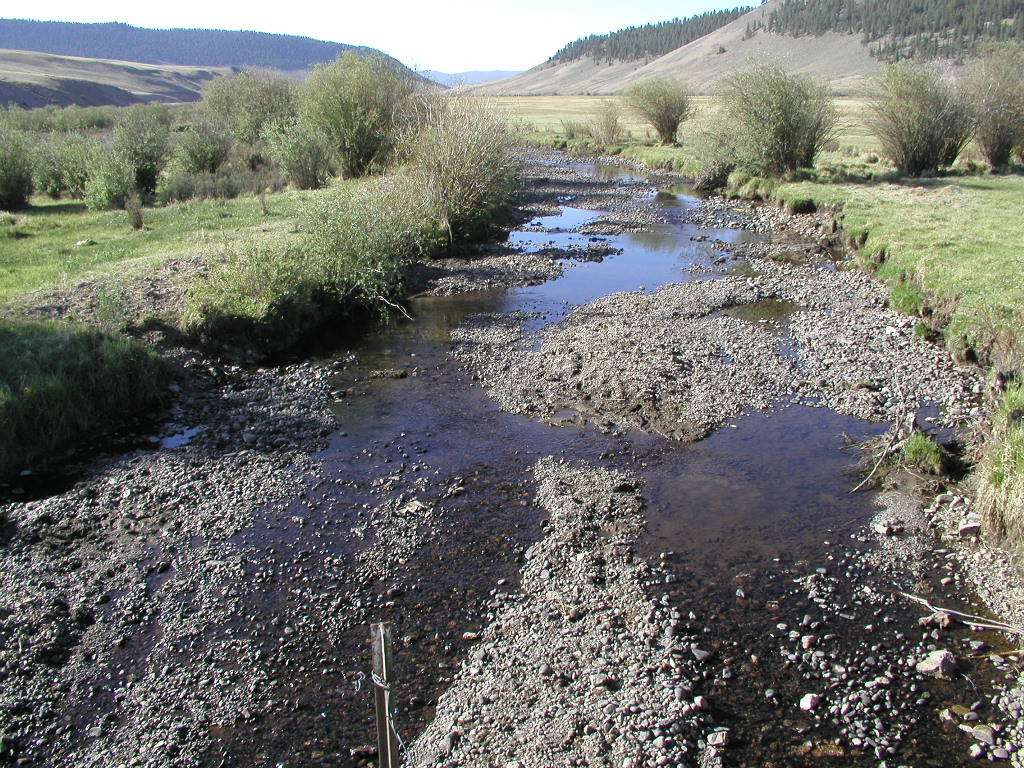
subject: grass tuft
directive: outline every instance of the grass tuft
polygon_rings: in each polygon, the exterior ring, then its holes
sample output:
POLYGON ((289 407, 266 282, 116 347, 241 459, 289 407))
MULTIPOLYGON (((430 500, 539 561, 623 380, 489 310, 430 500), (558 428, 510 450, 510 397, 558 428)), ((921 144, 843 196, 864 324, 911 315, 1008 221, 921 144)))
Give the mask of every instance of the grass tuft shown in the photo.
POLYGON ((151 403, 162 389, 166 375, 165 367, 156 354, 145 345, 121 335, 103 332, 81 324, 54 322, 2 320, 0 324, 0 477, 9 477, 30 462, 62 452, 70 443, 93 431, 120 424, 124 418, 151 403))
POLYGON ((979 486, 976 498, 976 506, 994 532, 1019 546, 1024 546, 1024 387, 1020 382, 1010 385, 1005 394, 994 422, 992 435, 988 441, 978 469, 979 486))
POLYGON ((900 466, 915 472, 935 475, 941 474, 943 467, 943 457, 941 449, 932 438, 919 431, 915 430, 904 444, 900 452, 900 466))

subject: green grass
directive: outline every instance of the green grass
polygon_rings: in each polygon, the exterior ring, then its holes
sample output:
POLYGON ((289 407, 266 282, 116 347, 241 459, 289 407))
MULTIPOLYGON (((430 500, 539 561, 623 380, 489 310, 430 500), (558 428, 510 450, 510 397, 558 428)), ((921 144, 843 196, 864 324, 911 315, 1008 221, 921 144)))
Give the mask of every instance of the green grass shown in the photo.
POLYGON ((897 306, 903 310, 938 309, 948 321, 947 338, 955 350, 971 348, 984 361, 999 365, 998 339, 1024 332, 1024 249, 1024 218, 1020 214, 1024 191, 1024 176, 970 176, 865 184, 824 184, 808 182, 782 185, 776 196, 782 201, 796 196, 842 207, 842 225, 853 237, 863 239, 861 250, 867 264, 878 262, 877 276, 892 286, 897 306), (913 296, 907 284, 924 293, 924 297, 913 296))
POLYGON ((900 464, 906 468, 917 472, 936 475, 941 474, 943 465, 942 454, 941 450, 934 440, 923 433, 915 430, 907 440, 900 452, 900 464))
POLYGON ((146 269, 156 260, 207 254, 232 243, 259 235, 264 238, 282 236, 293 228, 302 201, 309 193, 290 192, 267 197, 271 216, 265 216, 258 201, 253 197, 230 200, 204 200, 143 209, 144 229, 133 231, 126 211, 90 211, 80 202, 35 197, 31 207, 16 214, 14 224, 0 222, 0 303, 31 291, 65 286, 99 273, 146 269))
POLYGON ((9 476, 30 462, 63 452, 71 442, 93 431, 118 425, 125 417, 152 402, 162 388, 165 376, 164 366, 156 354, 145 345, 120 335, 106 333, 80 323, 25 321, 0 321, 0 478, 9 476))
POLYGON ((995 420, 992 436, 986 445, 978 471, 979 485, 976 502, 978 509, 998 535, 1005 536, 1020 546, 1024 546, 1024 419, 1024 386, 1019 382, 1010 386, 1006 392, 995 420))

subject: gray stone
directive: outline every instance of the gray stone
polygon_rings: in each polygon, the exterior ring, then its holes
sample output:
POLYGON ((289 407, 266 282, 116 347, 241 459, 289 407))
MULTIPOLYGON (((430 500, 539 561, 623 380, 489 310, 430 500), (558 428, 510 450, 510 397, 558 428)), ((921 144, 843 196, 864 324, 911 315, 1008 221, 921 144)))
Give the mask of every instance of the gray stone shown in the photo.
POLYGON ((995 738, 996 738, 994 729, 988 725, 977 725, 972 730, 973 737, 980 742, 991 746, 995 744, 995 738))
POLYGON ((947 650, 937 650, 932 652, 924 659, 916 664, 915 668, 918 673, 944 679, 956 668, 957 664, 956 658, 947 650))
POLYGON ((801 709, 809 712, 814 710, 820 702, 820 697, 818 694, 810 693, 802 697, 799 703, 801 709))
POLYGON ((707 742, 709 746, 718 748, 725 747, 729 740, 729 729, 719 729, 707 735, 707 742))

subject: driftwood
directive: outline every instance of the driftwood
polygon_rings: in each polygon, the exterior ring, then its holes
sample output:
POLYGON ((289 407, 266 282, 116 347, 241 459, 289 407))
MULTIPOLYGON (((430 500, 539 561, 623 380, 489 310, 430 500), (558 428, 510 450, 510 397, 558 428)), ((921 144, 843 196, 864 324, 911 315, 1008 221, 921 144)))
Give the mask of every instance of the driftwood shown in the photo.
POLYGON ((965 613, 950 609, 938 607, 923 598, 897 591, 896 594, 921 605, 927 608, 934 613, 944 613, 954 616, 970 628, 997 631, 1024 637, 1024 628, 1011 624, 965 613))

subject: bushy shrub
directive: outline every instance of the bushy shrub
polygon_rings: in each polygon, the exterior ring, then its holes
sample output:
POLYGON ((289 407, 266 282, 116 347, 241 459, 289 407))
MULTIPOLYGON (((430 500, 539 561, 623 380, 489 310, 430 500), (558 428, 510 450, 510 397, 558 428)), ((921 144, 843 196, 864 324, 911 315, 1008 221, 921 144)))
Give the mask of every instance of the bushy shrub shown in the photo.
POLYGON ((624 98, 628 106, 655 129, 662 144, 670 144, 675 141, 680 124, 691 116, 693 110, 689 91, 684 84, 672 78, 654 77, 629 86, 624 93, 624 98))
POLYGON ((411 159, 426 195, 430 217, 448 231, 453 239, 476 238, 489 233, 492 225, 505 211, 516 189, 518 164, 511 154, 514 139, 508 127, 492 106, 472 98, 459 95, 448 95, 434 99, 423 125, 412 145, 411 159))
POLYGON ((567 140, 573 140, 587 136, 587 128, 580 122, 572 120, 562 120, 561 125, 562 133, 567 140))
POLYGON ((613 101, 607 99, 602 101, 589 123, 587 131, 592 138, 600 144, 607 147, 614 144, 622 137, 624 132, 620 122, 620 113, 619 106, 613 101))
POLYGON ((811 167, 824 145, 835 137, 838 115, 830 89, 824 84, 808 76, 787 72, 776 65, 754 64, 727 74, 721 81, 724 123, 738 166, 755 175, 780 176, 802 167, 811 167))
POLYGON ((264 69, 250 69, 231 76, 218 77, 208 83, 203 90, 202 108, 211 115, 215 124, 225 126, 236 139, 247 144, 257 144, 265 137, 266 131, 276 124, 288 124, 295 120, 298 105, 296 85, 280 72, 264 69))
POLYGON ((290 184, 297 189, 318 189, 323 187, 332 175, 333 168, 331 147, 326 137, 321 133, 300 123, 284 126, 278 126, 267 134, 271 154, 277 164, 281 168, 290 184))
POLYGON ((887 67, 875 81, 869 95, 870 113, 866 122, 881 143, 883 153, 900 171, 915 176, 936 172, 939 168, 952 164, 971 137, 972 127, 971 111, 963 95, 953 82, 943 78, 935 71, 916 64, 901 62, 887 67))
POLYGON ((195 199, 212 199, 218 197, 217 190, 217 174, 206 172, 193 173, 180 169, 172 169, 162 175, 155 194, 157 202, 163 205, 176 202, 183 202, 195 199))
POLYGON ((175 149, 175 160, 186 173, 215 173, 226 160, 232 145, 231 137, 214 124, 201 120, 190 124, 178 139, 175 149))
POLYGON ((85 192, 86 205, 91 209, 100 210, 123 208, 129 195, 137 190, 135 169, 126 158, 107 147, 105 151, 98 155, 90 169, 85 192))
POLYGON ((356 296, 389 305, 404 279, 408 262, 437 248, 442 235, 433 220, 431 206, 418 174, 396 174, 371 178, 359 184, 345 185, 312 199, 303 211, 304 229, 307 235, 310 264, 315 266, 319 282, 338 296, 356 296))
POLYGON ((109 152, 130 168, 134 178, 134 187, 147 195, 155 191, 160 173, 164 166, 169 148, 171 114, 164 104, 133 105, 120 113, 109 152))
POLYGON ((985 158, 993 170, 1004 169, 1009 163, 1015 148, 1024 146, 1024 48, 1020 44, 1004 43, 986 47, 972 67, 965 90, 973 108, 975 120, 975 138, 985 158))
POLYGON ((35 188, 55 199, 66 195, 76 199, 82 199, 85 195, 91 169, 97 164, 100 148, 97 140, 77 133, 56 133, 48 135, 38 146, 35 157, 35 188))
POLYGON ((51 119, 53 131, 66 133, 79 132, 92 132, 110 129, 115 125, 117 108, 112 106, 88 107, 70 106, 53 113, 51 119))
POLYGON ((214 271, 208 282, 194 284, 189 292, 183 326, 188 333, 219 338, 227 336, 255 337, 272 347, 281 347, 293 342, 301 331, 318 321, 323 309, 320 301, 324 294, 321 277, 303 249, 293 246, 284 248, 253 242, 232 247, 222 268, 214 271))
POLYGON ((304 123, 326 137, 331 144, 341 170, 347 177, 358 177, 385 166, 397 147, 400 135, 413 120, 416 110, 414 82, 395 70, 381 57, 362 57, 353 53, 346 53, 334 62, 314 68, 302 89, 300 110, 304 123))
POLYGON ((13 210, 25 206, 33 192, 33 167, 32 146, 28 136, 21 131, 0 125, 0 210, 13 210))

